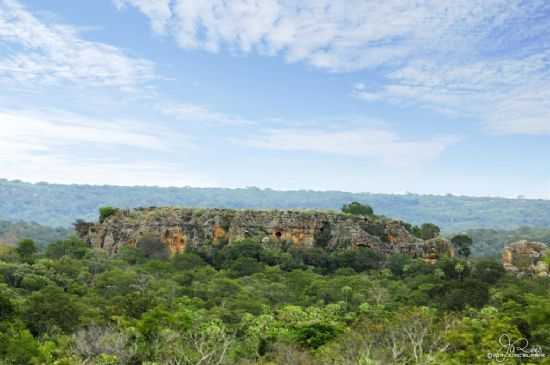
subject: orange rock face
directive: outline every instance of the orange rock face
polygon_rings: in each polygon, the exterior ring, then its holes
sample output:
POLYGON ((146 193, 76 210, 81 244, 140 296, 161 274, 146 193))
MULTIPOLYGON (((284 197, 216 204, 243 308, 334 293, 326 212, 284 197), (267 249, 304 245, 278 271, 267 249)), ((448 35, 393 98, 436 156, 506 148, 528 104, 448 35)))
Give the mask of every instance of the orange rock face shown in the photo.
POLYGON ((179 230, 169 230, 165 232, 165 237, 164 241, 170 251, 171 255, 184 252, 186 247, 186 243, 187 239, 184 233, 179 230))
POLYGON ((249 238, 256 239, 260 242, 278 242, 304 248, 319 247, 331 250, 353 249, 359 247, 367 247, 384 254, 402 253, 417 257, 424 257, 429 260, 436 260, 442 253, 453 254, 447 241, 436 243, 428 243, 414 237, 401 222, 384 218, 348 215, 334 212, 312 211, 302 211, 206 209, 168 208, 146 208, 119 211, 100 224, 85 223, 80 225, 78 231, 81 237, 92 246, 114 253, 123 245, 135 245, 143 236, 156 237, 167 246, 172 254, 182 252, 188 248, 194 248, 208 244, 228 244, 249 238))

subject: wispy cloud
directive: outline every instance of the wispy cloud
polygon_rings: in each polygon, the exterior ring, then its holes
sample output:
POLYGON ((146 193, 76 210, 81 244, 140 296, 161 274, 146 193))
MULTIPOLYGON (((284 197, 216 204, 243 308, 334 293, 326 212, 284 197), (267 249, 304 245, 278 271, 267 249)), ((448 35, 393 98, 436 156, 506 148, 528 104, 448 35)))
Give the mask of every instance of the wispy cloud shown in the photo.
POLYGON ((152 20, 153 24, 169 22, 178 44, 185 48, 196 48, 216 52, 222 49, 239 50, 245 52, 255 51, 262 54, 284 54, 289 62, 304 61, 314 66, 335 71, 349 71, 403 61, 412 56, 437 51, 454 51, 473 43, 478 43, 506 22, 521 13, 530 11, 543 2, 533 1, 526 5, 519 0, 435 0, 406 2, 399 0, 376 1, 354 0, 345 1, 317 0, 294 1, 288 0, 236 0, 232 1, 216 0, 197 1, 173 0, 169 9, 166 1, 128 0, 124 2, 134 5, 152 20))
POLYGON ((115 5, 120 11, 124 6, 129 5, 136 7, 141 12, 149 17, 151 21, 151 26, 154 31, 163 34, 166 30, 167 24, 172 14, 170 7, 170 0, 113 0, 115 5))
POLYGON ((388 82, 380 87, 369 88, 362 84, 356 85, 353 92, 354 96, 369 102, 384 101, 404 106, 411 105, 427 107, 457 116, 468 116, 480 118, 488 130, 495 133, 512 134, 550 134, 550 52, 544 52, 529 56, 454 64, 444 64, 427 61, 412 62, 388 75, 388 82))
MULTIPOLYGON (((2 125, 0 129, 0 137, 3 142, 19 147, 15 149, 14 153, 23 153, 36 149, 45 151, 65 145, 80 145, 84 144, 129 146, 138 148, 160 150, 166 148, 162 133, 154 132, 153 128, 139 123, 122 121, 106 121, 60 111, 28 111, 24 110, 10 111, 0 111, 0 118, 2 125)), ((3 148, 4 154, 8 149, 3 148)))
POLYGON ((180 47, 215 52, 225 51, 284 56, 288 62, 303 62, 320 69, 339 72, 349 72, 370 69, 377 73, 376 81, 360 80, 352 92, 355 97, 371 103, 389 102, 399 105, 429 108, 452 115, 479 118, 488 131, 500 133, 550 134, 549 76, 550 62, 550 3, 544 0, 437 0, 415 1, 389 0, 384 1, 354 0, 345 1, 317 0, 294 1, 290 0, 215 0, 195 1, 177 0, 157 2, 127 0, 152 19, 153 24, 161 22, 163 30, 168 28, 180 47))
POLYGON ((421 165, 436 159, 440 156, 447 147, 456 142, 456 138, 448 137, 429 139, 406 139, 387 129, 375 128, 361 128, 350 130, 278 129, 267 130, 263 133, 239 142, 258 148, 282 151, 296 151, 317 153, 329 155, 345 156, 381 160, 384 164, 394 167, 408 167, 421 165))
POLYGON ((119 49, 107 44, 85 40, 74 27, 68 25, 42 21, 35 16, 16 0, 0 0, 0 37, 4 50, 0 52, 0 80, 13 82, 27 85, 37 83, 54 84, 62 82, 80 83, 84 86, 107 86, 131 90, 139 84, 155 78, 154 63, 144 59, 131 57, 119 49))
POLYGON ((30 181, 46 181, 72 183, 180 186, 185 185, 215 185, 213 181, 186 168, 184 162, 171 161, 165 156, 193 152, 197 147, 189 136, 151 123, 122 120, 106 120, 58 110, 0 110, 0 141, 0 163, 3 177, 23 179, 30 181))
POLYGON ((0 161, 7 162, 14 160, 32 160, 38 157, 53 156, 60 158, 73 158, 77 155, 83 156, 95 154, 106 162, 118 159, 116 155, 110 155, 111 147, 130 148, 160 152, 183 148, 189 150, 193 149, 194 145, 190 138, 179 133, 146 123, 120 120, 105 120, 57 110, 0 110, 0 119, 2 126, 0 130, 0 138, 3 142, 0 146, 0 161))
POLYGON ((216 124, 237 125, 250 125, 255 123, 239 116, 213 111, 207 108, 206 106, 189 103, 161 103, 156 106, 157 110, 163 114, 179 120, 190 122, 196 122, 216 124))

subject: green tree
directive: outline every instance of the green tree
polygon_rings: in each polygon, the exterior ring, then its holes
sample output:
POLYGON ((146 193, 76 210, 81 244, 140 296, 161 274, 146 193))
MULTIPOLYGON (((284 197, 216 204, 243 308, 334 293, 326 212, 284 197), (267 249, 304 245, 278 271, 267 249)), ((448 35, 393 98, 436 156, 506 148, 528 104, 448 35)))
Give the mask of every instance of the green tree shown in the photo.
POLYGON ((366 204, 362 204, 356 201, 349 204, 345 204, 341 209, 343 213, 355 215, 373 216, 374 214, 373 208, 366 204))
POLYGON ((250 257, 241 257, 233 262, 230 267, 232 274, 237 277, 247 276, 263 271, 263 264, 259 262, 255 259, 250 257))
POLYGON ((12 329, 6 338, 0 335, 0 341, 2 341, 0 348, 0 363, 3 364, 31 365, 38 364, 44 364, 42 356, 40 352, 38 341, 34 338, 28 330, 22 330, 12 329))
POLYGON ((473 273, 474 278, 488 284, 495 285, 505 274, 505 269, 501 263, 494 259, 483 259, 475 263, 473 273))
POLYGON ((67 333, 73 331, 79 323, 80 309, 74 297, 66 293, 61 289, 57 287, 47 287, 39 291, 33 293, 29 298, 24 313, 24 317, 30 330, 36 335, 46 333, 52 330, 56 327, 67 333))
POLYGON ((205 261, 197 254, 192 252, 183 252, 185 253, 180 253, 176 255, 172 258, 172 264, 176 269, 181 270, 191 270, 196 268, 202 266, 206 265, 205 261))
POLYGON ((457 234, 459 235, 455 235, 451 240, 451 244, 452 243, 458 255, 462 257, 469 257, 471 253, 471 247, 473 243, 473 241, 471 237, 465 234, 457 234))
POLYGON ((33 256, 38 252, 38 249, 34 241, 30 239, 24 239, 19 242, 17 246, 16 251, 21 258, 22 260, 27 262, 32 261, 33 256))
POLYGON ((420 237, 424 240, 428 240, 432 239, 436 237, 440 234, 440 229, 437 225, 430 223, 425 223, 421 225, 420 230, 420 237))
POLYGON ((338 329, 334 326, 329 324, 323 323, 311 323, 313 324, 308 324, 301 327, 296 330, 296 341, 301 345, 310 348, 316 349, 333 339, 338 335, 338 329))
POLYGON ((6 294, 2 291, 0 291, 0 321, 7 320, 11 318, 15 315, 16 311, 14 305, 6 294))
POLYGON ((110 206, 105 206, 107 207, 103 207, 99 208, 99 222, 102 223, 108 218, 118 212, 118 209, 110 206))
POLYGON ((86 254, 89 250, 89 247, 81 240, 74 236, 66 240, 58 241, 49 245, 46 249, 46 256, 53 259, 58 259, 64 256, 68 256, 77 259, 82 259, 86 254))

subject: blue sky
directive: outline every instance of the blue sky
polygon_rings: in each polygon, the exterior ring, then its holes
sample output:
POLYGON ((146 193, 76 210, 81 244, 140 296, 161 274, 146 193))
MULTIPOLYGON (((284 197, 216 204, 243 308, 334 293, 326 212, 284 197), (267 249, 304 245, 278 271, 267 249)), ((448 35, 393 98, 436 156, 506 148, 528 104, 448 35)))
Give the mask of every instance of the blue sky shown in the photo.
POLYGON ((505 196, 550 197, 550 3, 543 0, 426 0, 422 1, 316 0, 293 1, 287 0, 103 0, 85 1, 37 0, 0 0, 0 177, 30 181, 102 184, 179 186, 268 187, 278 189, 300 189, 505 196))

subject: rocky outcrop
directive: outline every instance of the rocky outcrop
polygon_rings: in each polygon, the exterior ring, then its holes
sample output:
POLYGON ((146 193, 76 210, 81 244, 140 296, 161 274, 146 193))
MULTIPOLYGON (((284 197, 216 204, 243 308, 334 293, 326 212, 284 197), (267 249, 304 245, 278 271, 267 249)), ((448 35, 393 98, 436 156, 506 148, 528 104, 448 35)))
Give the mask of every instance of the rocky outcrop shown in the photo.
POLYGON ((454 255, 449 242, 442 239, 435 241, 423 241, 413 236, 401 222, 377 217, 355 216, 333 212, 289 210, 240 210, 218 209, 156 208, 143 208, 131 210, 120 210, 100 223, 94 224, 79 223, 77 232, 91 246, 104 249, 111 253, 115 253, 124 245, 134 246, 145 235, 158 237, 170 250, 172 254, 184 251, 187 247, 194 248, 204 245, 223 245, 249 238, 256 238, 264 242, 288 244, 298 247, 323 247, 330 250, 355 248, 365 246, 384 254, 402 253, 432 261, 445 254, 454 255))
POLYGON ((539 242, 532 242, 523 240, 511 244, 504 248, 502 255, 502 264, 507 271, 523 275, 527 274, 532 275, 536 275, 542 277, 548 277, 550 274, 548 264, 543 261, 543 258, 548 248, 546 244, 539 242))

